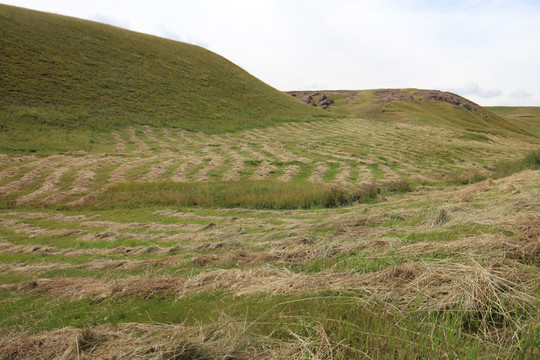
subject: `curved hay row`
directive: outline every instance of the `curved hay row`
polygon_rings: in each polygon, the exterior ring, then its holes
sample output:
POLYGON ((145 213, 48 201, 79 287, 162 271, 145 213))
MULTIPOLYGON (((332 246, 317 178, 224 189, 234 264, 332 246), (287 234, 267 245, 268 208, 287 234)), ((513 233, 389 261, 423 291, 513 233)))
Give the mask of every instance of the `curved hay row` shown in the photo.
POLYGON ((209 158, 211 160, 207 164, 200 169, 193 177, 194 181, 203 182, 210 181, 210 175, 209 173, 218 168, 222 166, 225 162, 224 158, 220 155, 215 152, 210 150, 207 148, 202 148, 205 155, 205 158, 209 158))
POLYGON ((60 202, 70 195, 78 194, 90 191, 96 180, 96 171, 104 167, 105 167, 117 164, 124 160, 121 158, 103 158, 98 160, 98 163, 82 169, 78 171, 76 177, 68 190, 56 193, 49 196, 42 200, 42 203, 46 205, 60 202))
POLYGON ((54 155, 37 161, 37 167, 27 173, 20 179, 9 183, 1 187, 0 188, 0 196, 10 194, 20 189, 24 186, 30 183, 41 174, 46 171, 64 162, 69 161, 70 157, 63 155, 54 155))
POLYGON ((252 176, 252 179, 257 180, 264 180, 270 177, 272 174, 277 168, 276 166, 267 161, 262 161, 255 171, 252 176))
POLYGON ((187 174, 189 170, 197 166, 201 163, 202 163, 202 159, 197 157, 193 158, 191 158, 186 162, 181 164, 174 170, 172 175, 171 177, 171 181, 178 182, 185 182, 189 181, 187 174))
POLYGON ((38 166, 40 160, 36 161, 36 159, 33 159, 29 162, 24 164, 18 165, 17 166, 18 161, 8 162, 6 168, 5 168, 1 171, 0 172, 0 182, 6 181, 10 178, 14 176, 21 171, 38 166))
POLYGON ((283 174, 279 177, 278 178, 279 181, 287 182, 292 180, 296 174, 300 171, 301 167, 298 165, 295 164, 286 166, 283 172, 283 174))
MULTIPOLYGON (((93 164, 101 159, 102 155, 89 155, 82 158, 71 158, 66 161, 62 167, 57 168, 46 178, 41 186, 36 190, 28 194, 17 199, 17 205, 23 205, 40 196, 49 193, 53 193, 57 191, 62 178, 66 173, 78 168, 87 166, 93 164)), ((86 176, 91 175, 91 171, 87 173, 79 173, 79 175, 71 185, 71 191, 78 190, 80 183, 88 183, 86 176)))
POLYGON ((151 166, 146 174, 141 177, 136 181, 147 182, 151 182, 156 181, 162 179, 164 174, 167 172, 168 168, 178 161, 177 157, 163 161, 157 162, 151 166))
POLYGON ((126 152, 127 143, 126 142, 119 134, 113 132, 112 134, 115 139, 116 144, 115 145, 115 153, 120 154, 122 154, 126 152))
POLYGON ((145 142, 138 138, 133 127, 129 127, 128 132, 132 143, 136 144, 137 148, 134 152, 134 154, 146 154, 150 153, 150 149, 148 145, 145 142))
POLYGON ((144 135, 151 141, 157 144, 164 154, 164 155, 169 156, 174 156, 175 154, 174 152, 169 149, 169 144, 163 140, 159 139, 154 135, 153 131, 157 130, 147 125, 145 125, 144 128, 144 135))
POLYGON ((323 184, 324 182, 323 178, 324 178, 325 173, 326 174, 330 167, 329 166, 326 162, 318 162, 317 164, 316 162, 316 167, 313 172, 308 179, 309 182, 317 184, 323 184))

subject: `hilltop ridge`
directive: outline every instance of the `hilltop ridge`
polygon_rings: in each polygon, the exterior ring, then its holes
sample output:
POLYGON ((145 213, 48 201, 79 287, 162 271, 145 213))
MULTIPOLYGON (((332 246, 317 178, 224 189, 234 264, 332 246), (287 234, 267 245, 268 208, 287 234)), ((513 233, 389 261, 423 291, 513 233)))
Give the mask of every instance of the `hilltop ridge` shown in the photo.
POLYGON ((287 93, 315 107, 323 107, 330 113, 338 115, 346 115, 382 121, 401 122, 415 122, 421 124, 440 126, 464 130, 486 132, 510 132, 522 134, 526 132, 501 116, 465 98, 455 94, 438 90, 414 89, 375 89, 373 90, 330 90, 308 91, 292 91, 287 93))
POLYGON ((135 123, 159 126, 172 126, 195 131, 215 132, 260 126, 285 120, 306 119, 314 115, 325 116, 320 110, 309 107, 264 83, 221 56, 198 46, 134 32, 99 23, 9 6, 0 5, 0 62, 3 68, 3 80, 0 86, 0 105, 4 112, 0 125, 16 122, 57 125, 73 128, 82 127, 104 128, 135 123))

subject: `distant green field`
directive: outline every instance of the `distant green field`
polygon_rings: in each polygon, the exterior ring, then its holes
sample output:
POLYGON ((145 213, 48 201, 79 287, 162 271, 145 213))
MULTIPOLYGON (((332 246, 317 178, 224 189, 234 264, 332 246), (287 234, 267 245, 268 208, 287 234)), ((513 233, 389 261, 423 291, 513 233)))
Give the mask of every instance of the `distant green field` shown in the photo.
POLYGON ((485 107, 494 113, 505 118, 524 131, 533 135, 540 138, 540 107, 520 107, 500 106, 498 107, 485 107))

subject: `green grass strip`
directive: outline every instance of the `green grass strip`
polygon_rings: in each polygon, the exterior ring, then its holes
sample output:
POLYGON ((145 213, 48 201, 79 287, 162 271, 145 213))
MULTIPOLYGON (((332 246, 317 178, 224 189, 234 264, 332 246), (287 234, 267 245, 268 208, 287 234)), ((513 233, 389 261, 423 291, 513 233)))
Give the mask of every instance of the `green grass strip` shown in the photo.
POLYGON ((214 182, 198 182, 184 183, 162 182, 140 183, 127 183, 117 184, 101 194, 89 199, 84 205, 85 208, 98 209, 127 208, 136 208, 148 206, 182 206, 210 208, 218 207, 223 208, 288 209, 328 208, 350 204, 358 199, 358 194, 354 194, 338 188, 308 183, 244 180, 231 182, 220 181, 214 182))

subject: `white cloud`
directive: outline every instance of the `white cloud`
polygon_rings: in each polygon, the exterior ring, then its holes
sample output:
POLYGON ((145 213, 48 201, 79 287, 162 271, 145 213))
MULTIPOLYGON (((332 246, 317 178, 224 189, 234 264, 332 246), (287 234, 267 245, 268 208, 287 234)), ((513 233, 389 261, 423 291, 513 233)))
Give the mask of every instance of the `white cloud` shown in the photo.
POLYGON ((460 92, 463 94, 468 95, 476 95, 482 98, 486 99, 496 97, 501 95, 504 93, 499 89, 486 89, 482 88, 477 84, 472 82, 468 82, 465 86, 460 92))
POLYGON ((306 85, 335 89, 356 89, 398 87, 453 89, 483 105, 495 105, 519 101, 532 105, 540 105, 540 96, 515 98, 514 89, 535 94, 540 77, 540 2, 528 0, 467 0, 445 1, 415 0, 343 0, 336 2, 317 0, 230 0, 126 1, 94 0, 90 2, 52 0, 13 0, 4 2, 79 17, 96 19, 138 31, 201 45, 229 59, 260 79, 281 90, 297 90, 306 85))
POLYGON ((522 90, 515 90, 510 93, 509 96, 514 99, 524 99, 532 97, 532 94, 526 91, 522 90))

